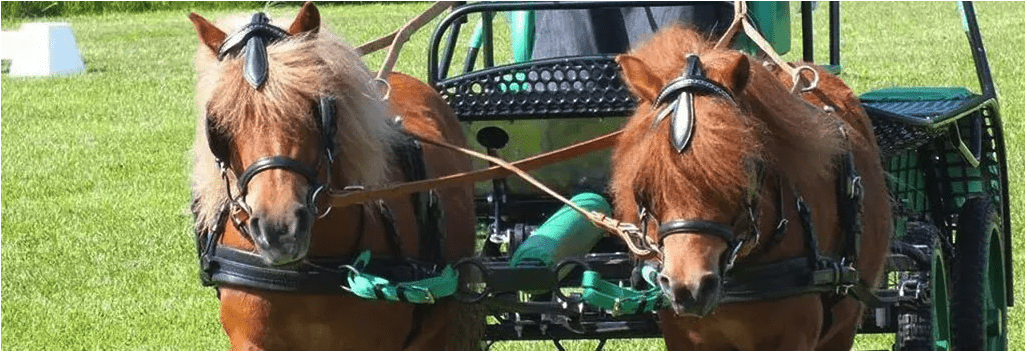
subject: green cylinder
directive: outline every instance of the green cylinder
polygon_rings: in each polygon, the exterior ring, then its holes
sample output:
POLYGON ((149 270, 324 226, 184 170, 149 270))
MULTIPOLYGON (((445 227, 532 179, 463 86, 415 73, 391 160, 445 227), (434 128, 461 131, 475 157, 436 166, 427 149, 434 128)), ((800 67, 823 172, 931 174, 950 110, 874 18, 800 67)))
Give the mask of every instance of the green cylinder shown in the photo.
MULTIPOLYGON (((598 227, 568 206, 564 206, 553 215, 522 243, 512 256, 510 264, 513 267, 524 261, 536 261, 551 267, 566 258, 585 256, 604 235, 604 230, 598 227)), ((571 198, 572 202, 585 209, 609 215, 611 210, 610 204, 600 195, 593 193, 581 193, 571 198)))

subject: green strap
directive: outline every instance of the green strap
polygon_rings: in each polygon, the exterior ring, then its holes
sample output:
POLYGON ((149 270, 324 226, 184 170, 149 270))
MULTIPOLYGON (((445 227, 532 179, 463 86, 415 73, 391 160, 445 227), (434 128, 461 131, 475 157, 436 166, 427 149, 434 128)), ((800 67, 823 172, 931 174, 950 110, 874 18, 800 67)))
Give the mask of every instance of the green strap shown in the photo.
POLYGON ((583 291, 582 296, 585 302, 609 311, 614 315, 649 313, 655 310, 667 307, 667 302, 663 294, 653 280, 656 276, 656 270, 647 265, 643 267, 643 276, 651 288, 641 292, 629 288, 625 288, 601 279, 599 273, 594 271, 584 271, 582 282, 583 291))
POLYGON ((370 260, 371 251, 364 251, 357 258, 351 268, 347 278, 350 291, 354 294, 366 299, 376 299, 405 302, 420 304, 433 304, 437 299, 453 295, 457 288, 458 274, 451 266, 447 265, 438 276, 410 282, 393 283, 387 279, 361 272, 360 268, 365 267, 370 260))

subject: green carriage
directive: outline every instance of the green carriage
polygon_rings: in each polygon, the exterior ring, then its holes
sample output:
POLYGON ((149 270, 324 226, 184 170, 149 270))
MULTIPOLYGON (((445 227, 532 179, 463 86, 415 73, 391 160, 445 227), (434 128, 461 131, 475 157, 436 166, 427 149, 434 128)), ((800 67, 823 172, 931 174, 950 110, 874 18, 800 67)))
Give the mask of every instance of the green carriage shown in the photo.
MULTIPOLYGON (((860 99, 874 126, 894 205, 896 231, 888 258, 886 278, 876 292, 879 304, 868 309, 861 333, 896 333, 895 349, 909 350, 978 349, 1006 349, 1007 307, 1013 305, 1010 220, 1005 149, 997 96, 972 3, 959 3, 959 10, 980 82, 979 93, 964 87, 885 88, 865 93, 860 99)), ((621 81, 613 53, 532 59, 533 29, 536 12, 561 9, 594 9, 624 6, 649 7, 682 6, 671 2, 620 3, 602 2, 566 3, 476 3, 457 7, 443 20, 432 37, 429 60, 429 79, 463 121, 472 146, 507 159, 522 159, 619 129, 636 104, 621 81), (496 66, 495 18, 507 18, 512 33, 513 63, 496 66), (471 41, 462 65, 454 62, 459 41, 471 41), (460 66, 460 73, 450 74, 451 66, 460 66), (469 23, 478 25, 472 30, 463 30, 469 23)), ((479 183, 476 190, 477 213, 487 233, 481 257, 465 260, 484 276, 474 289, 464 288, 457 298, 485 305, 493 317, 486 330, 486 340, 551 340, 586 339, 604 340, 661 336, 652 309, 659 307, 645 284, 647 266, 636 263, 619 240, 600 237, 563 219, 559 204, 516 178, 479 183), (546 252, 542 237, 565 252, 546 252), (585 237, 589 245, 568 245, 585 237)), ((596 152, 535 170, 535 176, 564 195, 604 193, 610 153, 596 152)), ((763 3, 750 9, 757 26, 778 51, 788 51, 788 5, 763 3)), ((839 2, 828 3, 830 70, 840 71, 839 2)), ((813 35, 812 4, 802 3, 803 60, 813 61, 813 35)), ((603 201, 586 197, 583 201, 601 209, 603 201)))

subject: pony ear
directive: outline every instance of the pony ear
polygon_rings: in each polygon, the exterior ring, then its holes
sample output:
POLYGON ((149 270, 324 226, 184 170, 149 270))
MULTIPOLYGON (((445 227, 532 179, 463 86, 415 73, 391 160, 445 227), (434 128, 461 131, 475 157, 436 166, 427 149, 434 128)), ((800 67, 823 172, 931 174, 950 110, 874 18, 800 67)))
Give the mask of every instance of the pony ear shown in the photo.
POLYGON ((226 36, 226 33, 216 27, 207 20, 196 13, 190 13, 189 18, 193 24, 198 36, 199 41, 210 49, 213 53, 217 53, 222 43, 226 36))
POLYGON ((310 31, 316 34, 320 26, 320 14, 313 2, 308 1, 304 3, 291 26, 289 27, 288 32, 291 35, 295 35, 303 32, 310 31))
POLYGON ((734 53, 726 62, 726 69, 722 72, 730 72, 728 77, 726 77, 725 83, 729 84, 728 88, 735 94, 745 89, 748 83, 750 76, 750 60, 748 56, 740 53, 734 53))
POLYGON ((615 60, 621 68, 623 79, 629 88, 644 101, 651 102, 656 98, 662 86, 660 78, 653 74, 649 66, 643 61, 637 57, 630 54, 623 54, 617 56, 615 60))

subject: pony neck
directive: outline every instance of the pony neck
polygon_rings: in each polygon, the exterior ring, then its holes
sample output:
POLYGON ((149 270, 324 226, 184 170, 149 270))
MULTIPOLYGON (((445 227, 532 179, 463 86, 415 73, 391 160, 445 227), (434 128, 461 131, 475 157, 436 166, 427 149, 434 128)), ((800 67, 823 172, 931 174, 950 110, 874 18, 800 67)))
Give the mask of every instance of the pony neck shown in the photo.
POLYGON ((752 65, 753 69, 750 83, 744 91, 746 96, 743 100, 755 118, 761 121, 766 129, 763 138, 765 158, 773 164, 773 171, 783 175, 785 181, 800 189, 812 184, 819 184, 833 176, 835 157, 843 152, 843 140, 838 130, 837 122, 821 110, 808 103, 799 96, 790 93, 781 82, 761 65, 752 65))

